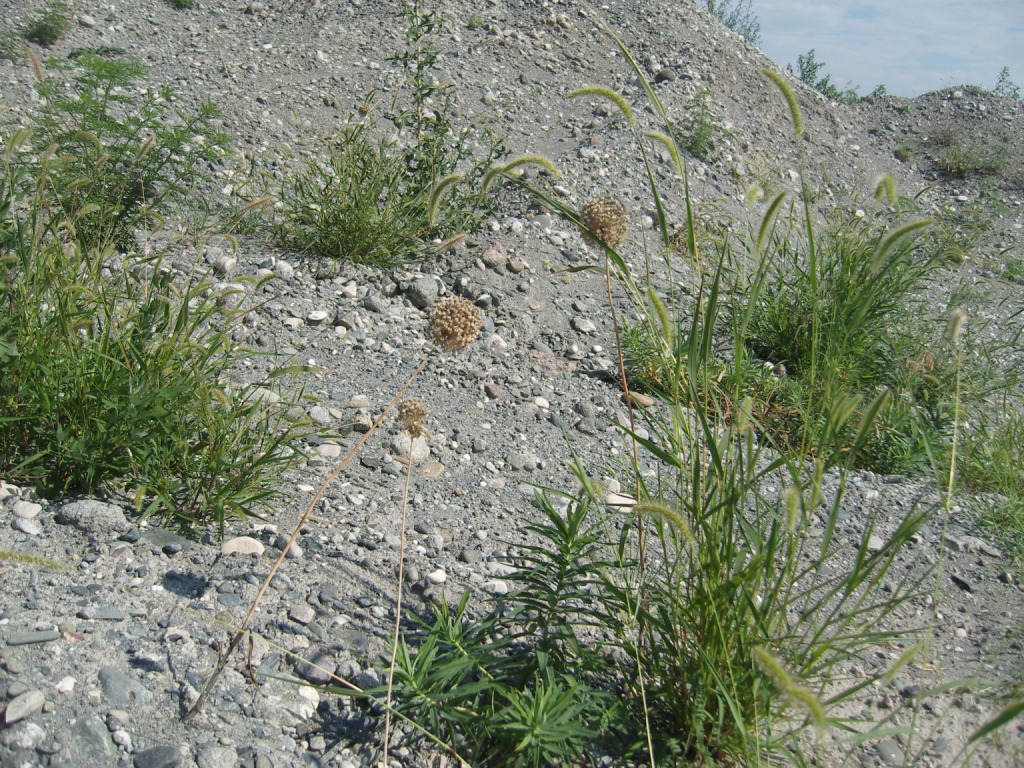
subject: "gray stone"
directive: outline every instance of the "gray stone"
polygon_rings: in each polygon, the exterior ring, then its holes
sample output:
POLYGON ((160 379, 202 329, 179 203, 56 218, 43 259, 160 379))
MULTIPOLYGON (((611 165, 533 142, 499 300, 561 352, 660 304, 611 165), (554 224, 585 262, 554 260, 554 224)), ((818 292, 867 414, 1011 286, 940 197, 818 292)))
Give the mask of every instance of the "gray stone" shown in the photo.
POLYGON ((30 690, 12 699, 7 705, 4 718, 7 724, 12 724, 31 716, 41 711, 45 702, 45 696, 40 690, 30 690))
POLYGON ((86 532, 95 533, 109 533, 121 531, 128 527, 128 522, 121 508, 116 505, 96 500, 86 499, 64 504, 58 511, 55 518, 58 523, 72 526, 86 532))
POLYGON ((13 507, 13 512, 16 517, 24 519, 31 519, 37 517, 42 510, 42 506, 37 503, 22 500, 15 503, 13 507))
POLYGON ((116 749, 110 738, 107 728, 98 716, 93 714, 78 718, 69 731, 66 746, 67 753, 75 756, 78 765, 110 765, 116 754, 116 749))
POLYGON ((110 605, 101 605, 87 608, 82 613, 84 618, 93 620, 122 621, 127 618, 123 611, 118 607, 110 605))
POLYGON ((29 519, 17 518, 12 523, 12 527, 16 530, 31 536, 37 536, 42 533, 42 529, 33 521, 29 519))
POLYGON ((127 675, 115 666, 109 665, 101 669, 98 676, 102 687, 109 700, 116 705, 122 707, 129 707, 141 704, 146 704, 153 700, 153 694, 140 683, 127 675))
POLYGON ((303 658, 295 662, 294 667, 295 673, 303 679, 315 685, 324 685, 330 682, 337 669, 337 664, 329 654, 322 649, 314 648, 305 654, 303 658))
POLYGON ((876 745, 876 751, 881 760, 888 765, 901 766, 904 762, 904 753, 896 743, 891 741, 884 741, 876 745))
POLYGON ((13 750, 35 750, 43 741, 46 737, 46 733, 42 727, 32 722, 21 722, 0 732, 0 744, 13 750))
POLYGON ((8 646, 14 646, 56 641, 61 638, 59 630, 44 630, 42 631, 27 632, 12 634, 5 639, 8 646))
POLYGON ((204 745, 197 754, 196 761, 198 768, 237 768, 239 759, 236 751, 230 747, 210 742, 204 745))
POLYGON ((512 469, 519 471, 531 471, 537 468, 536 460, 527 453, 518 451, 513 451, 507 456, 506 460, 512 469))
POLYGON ((437 279, 432 277, 420 277, 413 281, 406 292, 406 294, 412 304, 420 309, 425 309, 431 306, 436 302, 439 292, 439 288, 437 279))
POLYGON ((135 753, 133 762, 134 768, 177 768, 182 764, 183 756, 181 749, 173 746, 158 746, 135 753))
POLYGON ((392 450, 397 456, 411 460, 415 464, 425 461, 430 455, 430 448, 424 436, 418 436, 413 438, 404 430, 393 437, 391 444, 392 450))

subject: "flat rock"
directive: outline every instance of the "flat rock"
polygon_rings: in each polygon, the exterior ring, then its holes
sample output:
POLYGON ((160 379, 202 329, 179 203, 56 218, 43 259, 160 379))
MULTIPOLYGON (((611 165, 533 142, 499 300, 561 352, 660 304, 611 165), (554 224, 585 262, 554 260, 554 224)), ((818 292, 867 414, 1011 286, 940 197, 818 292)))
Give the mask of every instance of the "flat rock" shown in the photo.
POLYGON ((153 700, 153 694, 143 685, 113 665, 109 665, 100 669, 98 677, 105 694, 112 703, 120 707, 131 707, 140 704, 147 704, 153 700))
POLYGON ((41 711, 45 702, 45 696, 40 690, 30 690, 9 701, 5 710, 4 719, 7 724, 12 724, 31 716, 41 711))
POLYGON ((119 506, 101 501, 89 499, 83 499, 64 504, 59 509, 55 518, 58 523, 73 526, 81 530, 92 533, 100 534, 112 533, 121 531, 128 527, 128 522, 122 510, 119 506))
POLYGON ((259 555, 265 551, 265 546, 257 539, 247 536, 239 536, 224 541, 220 549, 221 553, 225 555, 237 554, 250 555, 254 554, 259 555))

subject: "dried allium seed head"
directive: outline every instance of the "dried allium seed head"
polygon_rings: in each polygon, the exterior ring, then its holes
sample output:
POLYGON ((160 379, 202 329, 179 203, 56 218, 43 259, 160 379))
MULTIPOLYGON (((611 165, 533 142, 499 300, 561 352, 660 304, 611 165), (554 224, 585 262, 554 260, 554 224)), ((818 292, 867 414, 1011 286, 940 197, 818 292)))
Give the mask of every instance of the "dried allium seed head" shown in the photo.
POLYGON ((424 424, 428 411, 423 401, 418 398, 409 398, 398 404, 395 420, 414 438, 426 434, 424 424))
POLYGON ((440 301, 436 304, 428 329, 429 335, 437 345, 448 351, 455 351, 465 348, 475 340, 482 326, 483 318, 481 310, 468 300, 460 297, 451 297, 440 301))
POLYGON ((580 214, 580 222, 586 229, 583 233, 584 240, 589 244, 596 245, 591 233, 608 246, 612 248, 617 248, 625 242, 628 232, 628 219, 624 205, 615 199, 609 198, 596 198, 585 203, 580 214))

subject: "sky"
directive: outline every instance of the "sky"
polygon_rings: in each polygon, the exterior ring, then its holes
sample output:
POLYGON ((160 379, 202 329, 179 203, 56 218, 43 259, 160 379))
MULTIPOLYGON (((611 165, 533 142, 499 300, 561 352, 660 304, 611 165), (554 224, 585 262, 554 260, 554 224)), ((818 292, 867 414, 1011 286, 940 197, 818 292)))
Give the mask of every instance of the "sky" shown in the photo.
POLYGON ((1011 79, 1024 90, 1024 0, 881 0, 862 2, 851 0, 751 0, 751 10, 761 23, 760 48, 782 67, 792 63, 795 70, 797 57, 814 47, 817 61, 826 63, 820 74, 829 73, 836 87, 858 86, 862 96, 883 83, 891 95, 912 96, 955 85, 979 85, 992 90, 1002 67, 1009 66, 1011 79))

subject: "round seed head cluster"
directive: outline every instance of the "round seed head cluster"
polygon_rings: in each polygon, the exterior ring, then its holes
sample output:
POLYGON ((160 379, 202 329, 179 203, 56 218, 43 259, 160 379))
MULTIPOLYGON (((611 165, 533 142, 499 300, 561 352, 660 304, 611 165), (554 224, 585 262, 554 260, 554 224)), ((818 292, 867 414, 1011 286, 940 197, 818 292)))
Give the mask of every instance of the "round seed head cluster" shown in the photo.
POLYGON ((460 297, 452 297, 441 300, 436 305, 427 331, 436 344, 447 351, 456 351, 465 348, 475 340, 482 326, 483 318, 481 310, 468 300, 460 297))
POLYGON ((628 232, 628 219, 625 207, 621 202, 612 198, 598 198, 585 202, 580 214, 580 221, 587 231, 583 232, 584 240, 591 245, 598 245, 590 233, 611 248, 617 248, 625 242, 628 232))
POLYGON ((426 434, 424 422, 428 414, 427 408, 420 398, 408 398, 398 404, 395 420, 414 438, 426 434))

